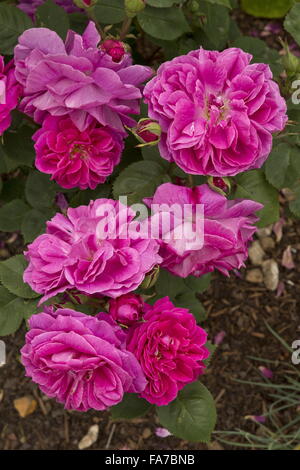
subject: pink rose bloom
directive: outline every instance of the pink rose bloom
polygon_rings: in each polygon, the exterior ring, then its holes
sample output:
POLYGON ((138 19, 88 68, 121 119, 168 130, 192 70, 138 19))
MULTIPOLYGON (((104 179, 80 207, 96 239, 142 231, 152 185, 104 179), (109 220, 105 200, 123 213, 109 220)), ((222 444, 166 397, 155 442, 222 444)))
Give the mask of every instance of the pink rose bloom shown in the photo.
POLYGON ((174 59, 161 65, 156 76, 146 86, 144 92, 145 100, 149 107, 149 116, 158 121, 162 129, 162 137, 159 145, 162 157, 175 163, 187 173, 219 176, 234 175, 247 170, 261 167, 272 150, 272 133, 282 130, 287 122, 286 103, 280 94, 278 85, 272 80, 272 72, 267 64, 250 64, 252 56, 237 48, 231 48, 220 52, 201 49, 174 59))
POLYGON ((18 100, 20 97, 22 92, 22 88, 16 80, 15 75, 15 70, 13 60, 12 60, 5 66, 3 57, 0 55, 0 137, 6 129, 10 126, 11 122, 11 111, 16 108, 18 104, 18 100))
POLYGON ((88 188, 95 189, 98 184, 105 182, 106 178, 113 172, 114 168, 120 161, 121 154, 124 146, 121 135, 107 127, 100 125, 95 121, 83 131, 79 131, 70 118, 48 116, 44 121, 42 127, 34 134, 33 139, 35 142, 36 157, 35 164, 38 170, 52 175, 51 179, 55 180, 58 184, 64 188, 71 188, 78 187, 83 190, 88 188))
POLYGON ((166 405, 175 399, 179 391, 186 385, 196 380, 204 372, 205 366, 203 362, 210 354, 205 347, 207 340, 207 334, 201 327, 197 326, 195 318, 187 309, 175 307, 167 296, 166 297, 159 300, 152 306, 146 305, 145 309, 144 322, 129 330, 129 337, 127 345, 127 349, 135 355, 140 364, 148 382, 141 396, 149 402, 159 406, 166 405))
POLYGON ((144 303, 142 298, 138 295, 129 293, 116 298, 109 301, 109 313, 114 320, 126 326, 130 326, 142 319, 144 303))
POLYGON ((74 288, 87 295, 99 294, 110 297, 115 298, 134 290, 141 284, 147 273, 162 261, 158 254, 159 246, 157 241, 132 232, 136 213, 131 209, 118 202, 111 199, 99 199, 91 202, 88 206, 81 206, 75 209, 69 208, 66 216, 57 213, 47 224, 47 233, 38 237, 29 247, 25 255, 30 264, 24 274, 24 280, 37 292, 44 294, 42 302, 59 292, 74 288))
MULTIPOLYGON (((230 270, 243 266, 248 254, 248 244, 256 230, 254 223, 259 219, 255 215, 256 211, 262 209, 262 205, 251 200, 227 200, 226 197, 212 190, 206 184, 192 188, 179 186, 169 183, 165 183, 158 187, 153 197, 146 200, 147 205, 154 204, 167 204, 171 206, 176 203, 184 215, 184 205, 190 205, 191 209, 190 217, 180 218, 175 218, 170 232, 166 232, 160 226, 161 248, 159 253, 163 259, 161 266, 180 277, 186 277, 192 274, 197 277, 217 269, 225 275, 228 275, 230 270), (182 233, 190 233, 196 237, 176 239, 175 234, 172 230, 182 225, 182 233), (198 204, 203 204, 203 215, 197 213, 196 208, 198 204), (197 226, 199 216, 204 223, 197 226), (202 233, 196 233, 200 225, 202 233)), ((163 206, 153 217, 162 217, 166 210, 163 206)))
POLYGON ((91 21, 82 36, 72 31, 68 33, 65 43, 56 33, 46 28, 33 28, 26 31, 19 37, 19 43, 15 49, 16 77, 24 87, 25 98, 21 101, 21 109, 34 118, 36 122, 42 123, 47 112, 54 116, 69 116, 80 131, 84 131, 95 120, 104 126, 108 126, 126 135, 123 125, 132 126, 136 123, 128 114, 139 114, 141 93, 141 84, 152 75, 152 70, 148 67, 132 64, 132 58, 127 52, 119 62, 115 62, 109 54, 98 46, 101 39, 94 23, 91 21))
POLYGON ((110 318, 106 313, 100 313, 94 317, 69 309, 59 309, 55 311, 51 308, 47 308, 44 312, 31 317, 29 321, 30 330, 26 335, 26 342, 21 351, 22 362, 26 370, 26 376, 31 377, 34 382, 38 384, 42 392, 64 404, 66 409, 85 411, 90 409, 104 410, 122 401, 125 392, 138 393, 145 389, 146 381, 144 375, 138 362, 132 353, 126 350, 125 346, 126 334, 110 318))

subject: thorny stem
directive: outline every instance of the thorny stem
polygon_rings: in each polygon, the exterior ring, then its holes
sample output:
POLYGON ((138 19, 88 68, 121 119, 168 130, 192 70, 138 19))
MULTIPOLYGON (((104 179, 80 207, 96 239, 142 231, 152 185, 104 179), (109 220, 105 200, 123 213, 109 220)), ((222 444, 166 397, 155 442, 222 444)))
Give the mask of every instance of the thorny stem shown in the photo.
POLYGON ((120 33, 120 41, 123 41, 126 37, 128 33, 132 22, 132 18, 130 18, 126 17, 123 22, 120 33))
POLYGON ((190 174, 186 175, 188 176, 188 181, 189 187, 193 188, 193 176, 190 174))

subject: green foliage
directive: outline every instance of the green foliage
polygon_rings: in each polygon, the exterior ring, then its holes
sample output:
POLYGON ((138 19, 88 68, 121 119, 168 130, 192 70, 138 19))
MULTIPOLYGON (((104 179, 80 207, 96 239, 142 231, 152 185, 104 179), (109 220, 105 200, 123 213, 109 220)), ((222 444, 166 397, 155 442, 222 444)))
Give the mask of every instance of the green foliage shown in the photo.
POLYGON ((22 165, 32 167, 35 155, 32 138, 33 130, 27 126, 23 126, 16 131, 11 132, 9 131, 5 133, 4 138, 4 146, 3 148, 8 157, 15 161, 17 166, 22 165))
POLYGON ((0 230, 6 232, 11 232, 21 230, 22 221, 26 215, 30 208, 20 199, 15 199, 0 207, 0 230))
POLYGON ((294 0, 242 0, 241 3, 242 7, 246 13, 254 16, 268 18, 280 18, 285 16, 285 15, 292 6, 294 4, 294 0))
POLYGON ((139 202, 142 202, 143 198, 152 196, 156 188, 162 183, 170 181, 170 179, 165 170, 164 166, 154 161, 139 161, 128 166, 116 179, 113 186, 113 190, 114 198, 116 199, 120 196, 127 196, 129 205, 139 202))
POLYGON ((4 261, 0 262, 0 280, 4 287, 11 293, 17 296, 22 298, 29 299, 35 298, 39 296, 39 294, 35 293, 28 285, 23 282, 23 275, 24 271, 27 266, 27 263, 23 255, 16 255, 4 261))
POLYGON ((137 395, 132 393, 129 393, 124 395, 122 402, 116 405, 111 408, 111 415, 113 420, 132 419, 138 417, 145 414, 150 408, 151 404, 137 395))
POLYGON ((140 27, 151 36, 164 40, 171 41, 190 31, 189 25, 181 9, 176 7, 168 8, 155 8, 147 5, 146 8, 141 12, 137 16, 140 27))
POLYGON ((157 407, 158 416, 161 424, 177 437, 194 442, 209 442, 216 423, 216 411, 213 398, 205 386, 199 382, 194 382, 184 387, 175 400, 166 406, 157 407))
POLYGON ((125 16, 124 0, 99 0, 97 4, 95 5, 94 10, 95 15, 98 21, 103 24, 113 24, 122 22, 124 20, 125 16))
POLYGON ((298 44, 299 46, 300 44, 300 3, 296 3, 292 8, 286 17, 284 23, 284 28, 288 31, 298 44))
POLYGON ((275 222, 279 219, 279 202, 277 190, 268 182, 262 169, 258 170, 253 170, 237 175, 235 179, 237 186, 233 196, 235 199, 238 198, 250 199, 258 202, 264 205, 264 208, 258 211, 259 221, 257 224, 259 227, 263 227, 275 222))
POLYGON ((229 37, 230 19, 228 11, 230 11, 226 7, 219 5, 214 5, 210 2, 204 1, 201 4, 201 11, 206 15, 206 21, 202 28, 205 34, 213 46, 213 47, 217 49, 221 49, 225 47, 229 37))
POLYGON ((55 31, 64 39, 66 38, 67 32, 70 27, 69 17, 65 10, 54 2, 53 0, 48 0, 37 8, 36 16, 38 21, 39 26, 44 27, 51 29, 55 31))
POLYGON ((25 191, 25 195, 28 202, 33 208, 40 209, 48 208, 52 206, 56 192, 56 185, 51 181, 49 176, 43 173, 36 171, 32 171, 29 175, 26 182, 25 191))
POLYGON ((0 6, 0 53, 5 54, 12 54, 14 48, 17 43, 18 37, 27 29, 32 27, 32 22, 28 16, 22 11, 14 6, 7 3, 2 3, 0 6))
POLYGON ((186 278, 181 278, 170 273, 164 269, 160 269, 160 272, 158 280, 155 286, 156 294, 150 301, 152 303, 158 299, 167 296, 179 307, 188 308, 195 317, 198 322, 202 322, 206 316, 205 311, 200 301, 195 295, 205 291, 209 286, 211 278, 210 273, 197 278, 193 276, 189 276, 186 278))

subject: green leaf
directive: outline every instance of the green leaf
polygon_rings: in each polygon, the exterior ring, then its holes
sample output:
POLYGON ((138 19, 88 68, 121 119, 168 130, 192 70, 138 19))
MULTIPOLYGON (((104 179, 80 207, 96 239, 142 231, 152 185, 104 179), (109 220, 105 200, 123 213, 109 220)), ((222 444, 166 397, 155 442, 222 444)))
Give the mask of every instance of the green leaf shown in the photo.
POLYGON ((147 0, 147 5, 154 7, 160 8, 171 7, 175 2, 175 0, 147 0))
POLYGON ((213 398, 205 386, 199 382, 195 382, 188 385, 181 391, 176 399, 168 405, 159 407, 157 409, 158 416, 161 424, 177 437, 194 442, 209 442, 211 435, 216 423, 216 411, 213 398))
POLYGON ((281 59, 277 51, 268 47, 265 41, 255 38, 248 36, 242 36, 235 39, 231 44, 232 47, 236 47, 241 49, 253 55, 252 63, 266 63, 270 66, 273 73, 277 75, 281 72, 282 68, 281 59))
POLYGON ((278 191, 273 186, 269 184, 264 175, 264 171, 260 169, 261 170, 252 170, 236 176, 235 179, 237 183, 237 188, 233 198, 244 198, 253 200, 262 203, 265 207, 256 213, 260 219, 257 224, 259 227, 263 227, 275 222, 279 219, 279 206, 278 191))
POLYGON ((35 157, 34 144, 32 140, 33 130, 27 126, 23 126, 16 132, 6 132, 4 135, 4 149, 8 157, 16 161, 20 165, 32 166, 35 157))
POLYGON ((15 199, 0 208, 0 230, 5 232, 11 232, 20 230, 21 228, 22 221, 24 217, 29 210, 29 206, 19 199, 15 199))
POLYGON ((188 309, 194 316, 197 322, 198 323, 203 322, 206 318, 206 313, 204 308, 202 304, 197 298, 193 292, 186 292, 177 296, 176 295, 175 304, 178 308, 179 307, 188 309))
POLYGON ((291 211, 296 217, 300 218, 300 188, 298 188, 295 192, 295 199, 289 203, 289 207, 291 211))
POLYGON ((103 24, 114 24, 119 23, 123 21, 126 15, 125 14, 124 0, 99 0, 97 4, 95 5, 94 10, 95 15, 98 21, 103 24))
POLYGON ((75 195, 71 197, 70 202, 70 206, 73 207, 77 207, 81 205, 87 205, 89 204, 91 200, 93 200, 101 198, 109 198, 111 193, 111 185, 107 184, 103 184, 98 186, 95 190, 91 190, 89 189, 82 191, 78 191, 75 195))
POLYGON ((0 53, 9 55, 13 54, 13 50, 17 43, 19 36, 27 29, 31 28, 33 25, 28 15, 19 9, 15 5, 11 5, 2 3, 0 6, 0 53))
POLYGON ((147 5, 144 10, 137 15, 138 22, 144 31, 155 38, 171 41, 179 37, 183 34, 190 31, 190 28, 181 9, 176 7, 168 8, 155 8, 147 5))
POLYGON ((8 202, 12 201, 14 199, 20 199, 23 197, 24 193, 25 183, 26 179, 25 179, 23 174, 21 174, 20 177, 13 178, 5 180, 3 183, 3 188, 1 196, 1 201, 8 202))
POLYGON ((137 395, 132 393, 124 395, 122 402, 114 406, 110 409, 111 413, 112 419, 116 420, 125 419, 132 419, 145 414, 151 406, 151 404, 137 395))
POLYGON ((241 4, 244 11, 249 14, 257 17, 270 18, 279 18, 284 17, 295 1, 291 0, 242 0, 241 4))
MULTIPOLYGON (((287 16, 286 17, 284 23, 284 28, 288 31, 298 44, 299 46, 300 44, 300 3, 296 3, 291 9, 287 16)), ((289 2, 287 3, 292 3, 292 0, 289 2)))
POLYGON ((205 347, 209 350, 210 354, 210 356, 206 359, 203 361, 207 368, 211 361, 211 360, 214 355, 214 354, 218 347, 216 344, 212 344, 211 342, 207 341, 205 345, 205 347))
POLYGON ((28 243, 34 240, 38 236, 44 232, 46 228, 46 223, 54 214, 50 211, 42 212, 36 209, 32 209, 27 213, 22 222, 21 229, 24 239, 24 243, 28 243))
POLYGON ((27 266, 27 262, 23 255, 16 255, 4 261, 0 262, 0 279, 3 285, 12 293, 20 297, 25 298, 35 298, 39 296, 39 294, 35 293, 28 285, 23 282, 23 275, 24 271, 27 266))
POLYGON ((290 153, 291 147, 285 143, 281 143, 275 147, 269 156, 266 162, 265 167, 265 172, 267 180, 274 186, 278 189, 280 189, 284 187, 286 177, 286 173, 290 163, 290 153))
POLYGON ((211 42, 215 48, 220 49, 225 48, 229 35, 230 18, 229 16, 228 9, 225 7, 217 5, 213 5, 207 2, 203 2, 201 5, 201 9, 206 17, 206 23, 201 26, 207 37, 211 42))
POLYGON ((51 181, 49 176, 45 174, 41 173, 37 171, 32 171, 29 175, 26 182, 25 191, 25 195, 27 200, 31 206, 38 209, 42 209, 51 207, 54 201, 56 190, 56 185, 51 181))
POLYGON ((21 324, 23 319, 31 316, 37 309, 37 301, 29 300, 25 300, 14 296, 7 291, 4 287, 0 286, 0 336, 4 336, 12 334, 17 331, 21 324))
POLYGON ((205 0, 208 2, 212 4, 219 5, 221 5, 227 7, 231 9, 232 8, 231 5, 230 0, 205 0))
POLYGON ((159 298, 160 297, 168 296, 171 300, 175 301, 175 297, 185 292, 187 288, 185 284, 183 279, 170 273, 164 269, 160 269, 158 280, 155 286, 156 292, 159 298))
POLYGON ((130 205, 142 201, 143 198, 152 196, 158 186, 164 182, 170 181, 170 178, 166 174, 163 166, 153 161, 139 161, 128 166, 116 179, 114 183, 113 190, 114 198, 117 199, 122 195, 128 197, 128 204, 130 205))
POLYGON ((205 274, 200 277, 190 276, 184 279, 184 282, 188 288, 196 292, 197 293, 201 293, 207 290, 210 285, 211 279, 211 274, 205 274))
POLYGON ((55 3, 51 0, 47 0, 37 8, 36 15, 37 21, 38 19, 39 26, 48 28, 54 31, 64 40, 66 36, 70 25, 69 18, 67 12, 61 7, 55 3))

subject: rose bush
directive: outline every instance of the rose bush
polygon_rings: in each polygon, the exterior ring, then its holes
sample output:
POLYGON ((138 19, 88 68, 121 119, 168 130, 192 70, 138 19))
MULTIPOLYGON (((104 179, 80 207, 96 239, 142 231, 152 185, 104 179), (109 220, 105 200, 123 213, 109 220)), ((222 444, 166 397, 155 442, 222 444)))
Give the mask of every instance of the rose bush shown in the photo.
MULTIPOLYGON (((300 216, 299 114, 294 83, 300 69, 300 61, 285 45, 280 54, 258 39, 242 35, 229 12, 229 2, 219 0, 148 2, 132 0, 117 1, 114 8, 102 1, 26 0, 0 3, 0 230, 18 239, 18 254, 0 262, 0 337, 14 333, 25 319, 28 330, 21 354, 26 373, 45 394, 72 410, 109 409, 115 419, 134 418, 155 405, 161 425, 181 439, 208 442, 215 425, 216 413, 213 398, 202 382, 216 346, 211 344, 205 330, 206 311, 198 298, 217 271, 226 276, 244 266, 248 256, 248 246, 257 229, 277 222, 284 214, 300 216), (279 208, 285 196, 288 187, 289 199, 279 208)), ((299 42, 294 19, 300 4, 294 6, 284 22, 287 31, 299 42)))

